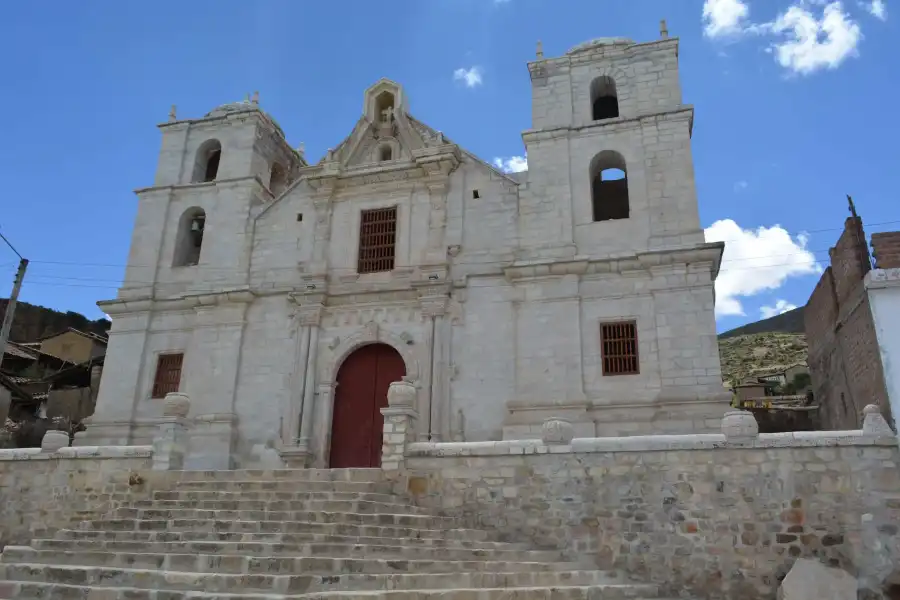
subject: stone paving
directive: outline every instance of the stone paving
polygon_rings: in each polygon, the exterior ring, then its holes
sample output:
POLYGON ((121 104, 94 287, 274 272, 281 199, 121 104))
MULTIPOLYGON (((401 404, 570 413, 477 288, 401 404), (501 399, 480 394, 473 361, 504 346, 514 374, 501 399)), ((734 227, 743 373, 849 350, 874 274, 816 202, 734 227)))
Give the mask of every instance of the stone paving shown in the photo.
POLYGON ((658 587, 629 581, 616 572, 600 571, 586 561, 568 560, 559 552, 500 540, 497 532, 459 527, 457 520, 414 505, 392 492, 380 469, 364 470, 229 471, 185 473, 175 488, 155 491, 149 500, 131 499, 101 517, 88 520, 74 517, 69 527, 33 540, 30 546, 6 546, 0 564, 0 598, 7 600, 158 600, 382 598, 396 600, 439 598, 443 600, 484 599, 646 599, 659 597, 658 587))

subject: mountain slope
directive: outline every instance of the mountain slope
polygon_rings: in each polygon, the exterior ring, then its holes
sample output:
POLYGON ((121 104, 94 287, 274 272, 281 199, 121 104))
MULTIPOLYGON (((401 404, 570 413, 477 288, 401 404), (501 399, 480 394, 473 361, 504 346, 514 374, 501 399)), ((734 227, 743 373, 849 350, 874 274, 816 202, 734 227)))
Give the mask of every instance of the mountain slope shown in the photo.
MULTIPOLYGON (((79 313, 70 311, 64 312, 19 301, 16 306, 14 318, 10 334, 10 340, 18 342, 32 342, 44 336, 56 333, 70 327, 83 331, 105 336, 109 329, 111 322, 105 319, 91 320, 79 313)), ((2 298, 0 302, 0 321, 5 314, 8 299, 2 298)))
POLYGON ((719 340, 745 335, 771 332, 797 334, 804 334, 804 307, 802 306, 790 311, 738 327, 718 335, 719 340))

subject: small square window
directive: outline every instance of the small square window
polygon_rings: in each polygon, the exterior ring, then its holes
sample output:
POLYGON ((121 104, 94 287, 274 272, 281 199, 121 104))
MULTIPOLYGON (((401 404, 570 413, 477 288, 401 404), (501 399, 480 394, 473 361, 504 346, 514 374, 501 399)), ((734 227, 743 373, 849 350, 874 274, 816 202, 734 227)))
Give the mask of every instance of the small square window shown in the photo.
POLYGON ((302 213, 298 213, 296 218, 297 222, 302 222, 303 220, 303 215, 302 213))
POLYGON ((477 190, 473 190, 472 195, 473 199, 479 199, 480 197, 480 195, 479 190, 475 189, 477 190))

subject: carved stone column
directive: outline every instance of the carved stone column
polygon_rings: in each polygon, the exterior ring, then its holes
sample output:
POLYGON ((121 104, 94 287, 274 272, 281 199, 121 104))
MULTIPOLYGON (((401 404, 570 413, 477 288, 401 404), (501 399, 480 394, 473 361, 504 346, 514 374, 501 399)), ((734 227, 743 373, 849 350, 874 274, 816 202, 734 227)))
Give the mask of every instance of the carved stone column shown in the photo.
POLYGON ((283 413, 282 430, 282 443, 286 446, 295 446, 299 437, 299 430, 308 358, 310 338, 310 331, 308 327, 301 324, 301 319, 295 315, 295 324, 296 347, 294 359, 294 370, 287 405, 283 413))
POLYGON ((428 353, 425 382, 426 392, 421 412, 424 422, 420 430, 420 437, 425 440, 439 440, 442 429, 441 416, 444 412, 444 404, 447 400, 444 396, 444 378, 446 374, 446 367, 443 363, 443 355, 445 330, 444 323, 449 297, 445 286, 440 284, 421 289, 419 298, 422 314, 429 322, 429 332, 426 342, 426 349, 428 353))
POLYGON ((319 468, 327 468, 329 464, 334 396, 337 383, 331 382, 321 382, 318 386, 316 409, 314 417, 315 425, 312 432, 311 449, 314 459, 314 467, 319 468))
POLYGON ((446 262, 446 247, 445 238, 447 218, 447 194, 449 187, 449 180, 445 176, 438 179, 425 181, 430 195, 429 226, 425 262, 432 265, 446 262))
POLYGON ((290 399, 284 413, 284 421, 282 425, 282 446, 279 450, 281 457, 289 467, 297 468, 309 466, 312 454, 309 441, 314 411, 315 393, 314 395, 316 359, 319 334, 319 325, 323 308, 324 294, 317 292, 317 286, 313 285, 305 292, 291 293, 288 300, 296 305, 293 311, 293 317, 298 328, 297 335, 295 374, 291 381, 290 399))

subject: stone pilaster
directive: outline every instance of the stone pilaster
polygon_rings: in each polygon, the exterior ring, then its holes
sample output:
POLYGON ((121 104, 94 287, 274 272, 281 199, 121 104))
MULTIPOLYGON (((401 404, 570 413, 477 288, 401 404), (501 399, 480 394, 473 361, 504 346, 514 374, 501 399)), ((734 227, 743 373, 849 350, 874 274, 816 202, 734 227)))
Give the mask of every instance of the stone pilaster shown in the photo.
POLYGON ((289 301, 295 304, 293 316, 297 329, 297 345, 295 363, 295 374, 292 378, 289 403, 284 412, 286 421, 282 425, 282 444, 279 450, 282 460, 291 468, 301 468, 310 466, 314 454, 311 440, 316 398, 315 389, 316 383, 315 378, 319 336, 319 326, 324 306, 324 281, 312 280, 305 291, 289 294, 289 301))
POLYGON ((445 328, 443 323, 449 301, 449 294, 445 284, 436 283, 419 288, 419 299, 421 312, 424 318, 429 321, 426 339, 427 364, 424 385, 426 391, 422 405, 421 412, 424 422, 420 428, 420 439, 425 440, 434 440, 439 437, 443 427, 441 416, 444 412, 444 377, 446 373, 443 363, 443 355, 445 328))
POLYGON ((384 418, 382 456, 382 469, 387 472, 400 473, 405 469, 405 455, 407 445, 414 441, 415 421, 419 415, 414 407, 417 392, 414 385, 407 381, 400 381, 391 383, 388 393, 388 407, 380 409, 384 418))

